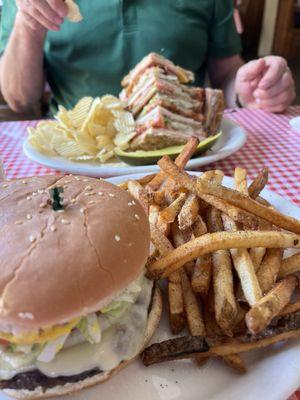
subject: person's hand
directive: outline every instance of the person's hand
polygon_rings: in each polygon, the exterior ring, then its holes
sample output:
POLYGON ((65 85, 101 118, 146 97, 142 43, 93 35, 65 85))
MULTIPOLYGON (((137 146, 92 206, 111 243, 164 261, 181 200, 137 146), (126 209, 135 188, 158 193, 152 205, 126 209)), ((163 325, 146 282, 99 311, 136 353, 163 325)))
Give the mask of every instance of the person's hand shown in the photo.
POLYGON ((237 73, 235 85, 235 90, 240 102, 244 107, 251 108, 259 108, 271 112, 281 112, 285 111, 295 98, 295 84, 292 75, 284 58, 276 56, 267 56, 267 57, 249 62, 240 68, 237 73))
POLYGON ((47 30, 58 31, 66 16, 68 12, 67 6, 63 0, 15 0, 18 8, 18 14, 17 18, 23 22, 27 26, 33 30, 47 30))

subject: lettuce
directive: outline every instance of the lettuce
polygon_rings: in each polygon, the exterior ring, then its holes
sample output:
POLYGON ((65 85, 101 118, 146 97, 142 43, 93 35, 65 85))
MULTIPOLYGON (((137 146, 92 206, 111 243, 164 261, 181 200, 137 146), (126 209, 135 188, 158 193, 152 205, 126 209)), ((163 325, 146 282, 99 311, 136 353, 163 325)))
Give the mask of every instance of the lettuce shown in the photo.
POLYGON ((101 330, 99 324, 98 318, 96 314, 92 313, 86 317, 82 318, 79 323, 78 322, 77 328, 89 343, 93 344, 98 343, 101 341, 101 330))

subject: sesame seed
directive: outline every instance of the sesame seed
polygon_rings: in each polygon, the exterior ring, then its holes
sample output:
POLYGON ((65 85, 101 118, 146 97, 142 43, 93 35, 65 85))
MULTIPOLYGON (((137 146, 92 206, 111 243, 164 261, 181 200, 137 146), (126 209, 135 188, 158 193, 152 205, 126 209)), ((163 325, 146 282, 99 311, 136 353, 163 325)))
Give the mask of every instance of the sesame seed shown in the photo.
POLYGON ((51 227, 50 225, 50 230, 53 232, 57 231, 56 230, 56 228, 53 224, 51 227))
POLYGON ((121 239, 119 235, 115 235, 115 239, 118 243, 121 239))
POLYGON ((29 236, 29 241, 32 243, 36 241, 36 238, 32 235, 29 236))
POLYGON ((27 184, 27 181, 23 180, 22 183, 23 184, 27 184))
POLYGON ((36 192, 32 192, 32 196, 37 196, 39 194, 36 192))
POLYGON ((83 213, 84 213, 84 208, 80 208, 80 212, 83 213))
POLYGON ((57 212, 62 213, 64 213, 64 209, 60 209, 62 210, 57 210, 57 212))
POLYGON ((32 219, 32 215, 31 214, 27 214, 26 217, 29 221, 30 220, 32 219))
POLYGON ((33 198, 31 196, 27 196, 26 198, 27 200, 31 200, 33 198))
POLYGON ((47 203, 42 203, 38 206, 41 208, 45 208, 47 205, 47 203))
POLYGON ((23 221, 21 220, 17 220, 19 221, 15 221, 15 225, 19 225, 23 224, 23 221))
POLYGON ((79 176, 75 176, 75 178, 74 176, 75 180, 80 181, 81 180, 79 176))
POLYGON ((133 243, 131 242, 127 245, 130 247, 132 247, 133 243))
POLYGON ((3 188, 7 188, 8 186, 8 184, 3 184, 2 186, 3 188))
POLYGON ((136 205, 136 203, 133 199, 132 201, 132 205, 136 205))
POLYGON ((39 189, 38 192, 40 194, 44 193, 46 191, 43 189, 39 189))
POLYGON ((22 312, 18 313, 18 316, 22 319, 28 319, 32 320, 34 319, 34 315, 31 313, 25 312, 22 312))
POLYGON ((115 198, 116 196, 114 194, 110 193, 109 192, 109 197, 115 198))
POLYGON ((134 217, 138 220, 140 220, 140 218, 138 214, 135 214, 134 217))
POLYGON ((91 196, 97 194, 94 192, 88 192, 83 194, 86 196, 91 196))
POLYGON ((73 197, 71 200, 71 203, 75 203, 76 201, 75 197, 74 199, 73 197))
POLYGON ((89 185, 88 184, 85 188, 85 190, 91 190, 93 188, 89 185))
POLYGON ((98 192, 98 195, 103 196, 103 192, 99 191, 101 192, 98 192))
POLYGON ((87 204, 93 204, 97 203, 93 200, 91 200, 87 202, 89 203, 87 204))
POLYGON ((66 225, 71 223, 69 222, 71 221, 65 220, 67 219, 63 219, 62 218, 61 223, 66 225))
POLYGON ((130 202, 128 202, 128 206, 131 206, 134 205, 130 202))

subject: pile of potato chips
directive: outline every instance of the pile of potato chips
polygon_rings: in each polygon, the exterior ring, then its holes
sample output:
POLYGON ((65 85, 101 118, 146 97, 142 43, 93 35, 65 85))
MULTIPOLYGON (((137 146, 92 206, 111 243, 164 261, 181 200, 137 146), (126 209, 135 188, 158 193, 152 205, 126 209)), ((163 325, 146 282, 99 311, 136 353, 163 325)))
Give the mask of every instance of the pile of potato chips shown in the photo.
POLYGON ((62 157, 78 161, 95 161, 104 163, 113 158, 115 148, 126 150, 129 146, 129 142, 135 135, 135 122, 131 113, 124 110, 122 103, 118 98, 110 95, 106 95, 101 98, 83 97, 76 105, 73 109, 68 111, 63 107, 59 105, 59 111, 53 121, 41 121, 36 128, 28 128, 30 144, 37 150, 44 154, 62 157))

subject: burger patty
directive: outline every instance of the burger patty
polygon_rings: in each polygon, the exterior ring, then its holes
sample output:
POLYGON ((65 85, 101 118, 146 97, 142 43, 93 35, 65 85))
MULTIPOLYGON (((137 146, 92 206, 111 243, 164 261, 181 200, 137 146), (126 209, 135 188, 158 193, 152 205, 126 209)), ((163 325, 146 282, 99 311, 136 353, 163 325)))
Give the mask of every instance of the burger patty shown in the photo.
POLYGON ((45 375, 38 370, 28 371, 30 372, 21 373, 8 380, 4 380, 0 381, 0 389, 30 390, 34 390, 39 387, 41 387, 45 390, 56 386, 60 386, 64 385, 68 383, 75 383, 86 379, 94 376, 102 372, 100 369, 96 368, 91 370, 83 372, 83 373, 71 376, 49 377, 45 375))

